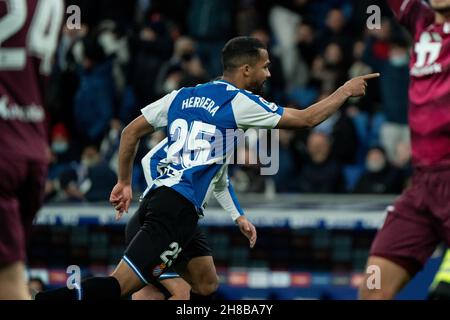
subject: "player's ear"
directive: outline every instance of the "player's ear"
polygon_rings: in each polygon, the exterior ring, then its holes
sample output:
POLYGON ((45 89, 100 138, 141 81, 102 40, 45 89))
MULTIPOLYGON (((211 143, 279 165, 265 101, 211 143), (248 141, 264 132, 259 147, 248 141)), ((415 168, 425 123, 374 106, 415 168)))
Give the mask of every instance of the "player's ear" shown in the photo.
POLYGON ((251 67, 249 64, 246 64, 242 66, 242 71, 243 69, 244 76, 248 77, 250 75, 251 67))

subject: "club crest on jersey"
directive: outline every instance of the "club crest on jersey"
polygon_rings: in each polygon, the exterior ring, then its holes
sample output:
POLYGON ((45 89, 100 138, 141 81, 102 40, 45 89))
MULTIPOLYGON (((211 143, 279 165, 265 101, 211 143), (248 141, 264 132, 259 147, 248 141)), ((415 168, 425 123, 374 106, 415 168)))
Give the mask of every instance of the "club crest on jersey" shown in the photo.
POLYGON ((160 264, 159 264, 153 268, 152 275, 155 277, 159 277, 163 272, 166 267, 166 264, 162 263, 160 264))
POLYGON ((415 43, 414 47, 414 51, 416 58, 415 63, 411 70, 411 76, 426 76, 428 75, 442 72, 442 66, 440 63, 436 62, 440 55, 441 50, 442 46, 442 38, 438 33, 434 32, 423 32, 420 37, 419 41, 415 43))
POLYGON ((278 109, 278 107, 275 103, 271 103, 266 100, 262 97, 259 97, 260 102, 264 104, 266 106, 271 110, 274 112, 278 109))

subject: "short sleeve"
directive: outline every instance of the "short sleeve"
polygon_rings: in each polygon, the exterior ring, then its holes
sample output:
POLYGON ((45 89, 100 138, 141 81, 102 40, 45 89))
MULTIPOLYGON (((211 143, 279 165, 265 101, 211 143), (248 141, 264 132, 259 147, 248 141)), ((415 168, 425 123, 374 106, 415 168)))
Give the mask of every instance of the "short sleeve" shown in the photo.
POLYGON ((169 108, 177 94, 178 94, 179 90, 175 90, 156 101, 148 105, 141 110, 141 112, 149 124, 151 124, 154 128, 156 130, 166 127, 168 122, 168 112, 169 108))
POLYGON ((273 103, 269 102, 260 96, 245 92, 239 92, 235 97, 231 103, 237 127, 242 129, 253 128, 263 128, 270 129, 275 128, 282 116, 285 109, 273 103))

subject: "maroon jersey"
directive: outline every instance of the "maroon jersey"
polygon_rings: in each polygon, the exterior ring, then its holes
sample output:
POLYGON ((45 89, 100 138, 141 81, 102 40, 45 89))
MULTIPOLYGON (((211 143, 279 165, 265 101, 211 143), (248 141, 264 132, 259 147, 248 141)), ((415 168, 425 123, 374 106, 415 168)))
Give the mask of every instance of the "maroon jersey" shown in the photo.
POLYGON ((50 72, 53 55, 56 49, 64 13, 64 5, 63 0, 5 0, 0 2, 0 149, 2 154, 29 158, 35 160, 42 160, 46 158, 47 140, 45 111, 43 105, 43 86, 46 77, 50 72))
POLYGON ((436 24, 434 12, 426 3, 419 0, 388 0, 389 4, 400 22, 411 32, 414 43, 412 50, 410 62, 409 115, 409 123, 411 131, 413 165, 418 166, 431 166, 445 164, 450 164, 450 22, 443 24, 436 24))

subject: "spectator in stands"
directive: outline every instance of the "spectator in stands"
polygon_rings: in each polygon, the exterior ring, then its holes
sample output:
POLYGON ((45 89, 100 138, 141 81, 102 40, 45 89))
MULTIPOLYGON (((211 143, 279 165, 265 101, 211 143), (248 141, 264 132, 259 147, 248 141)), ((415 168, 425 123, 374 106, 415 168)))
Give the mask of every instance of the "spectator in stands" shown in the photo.
POLYGON ((209 77, 213 78, 219 76, 222 70, 221 58, 221 51, 225 42, 232 36, 234 29, 234 1, 212 0, 191 0, 188 12, 188 33, 197 43, 197 49, 202 63, 209 72, 209 77))
POLYGON ((93 202, 98 201, 105 201, 108 197, 111 189, 114 185, 117 179, 117 175, 109 168, 108 164, 102 161, 98 148, 94 145, 89 145, 83 149, 80 163, 72 163, 68 169, 61 173, 59 180, 59 185, 61 189, 60 200, 71 201, 89 201, 93 202))
POLYGON ((117 174, 118 170, 118 152, 120 141, 120 135, 123 128, 123 125, 121 121, 117 119, 113 119, 110 121, 110 125, 108 133, 106 134, 100 146, 100 151, 101 157, 105 163, 107 163, 110 168, 117 174))
POLYGON ((136 95, 136 108, 133 113, 132 119, 139 114, 139 110, 150 102, 160 98, 160 95, 156 94, 155 89, 155 82, 161 66, 166 60, 170 59, 173 44, 168 31, 167 22, 159 13, 155 12, 148 17, 143 25, 139 29, 130 39, 131 54, 133 58, 130 65, 130 83, 133 87, 136 95))
MULTIPOLYGON (((281 105, 285 103, 284 99, 285 85, 286 87, 285 80, 281 60, 277 54, 272 53, 270 56, 270 62, 271 60, 270 69, 271 76, 265 84, 265 95, 269 101, 273 101, 281 105)), ((264 29, 259 28, 254 30, 250 35, 260 40, 269 50, 271 53, 271 41, 270 34, 264 29)))
POLYGON ((348 67, 344 59, 343 48, 338 42, 331 42, 326 46, 323 54, 325 66, 324 67, 324 72, 322 82, 322 91, 329 92, 333 91, 342 83, 346 81, 347 77, 346 70, 348 67))
MULTIPOLYGON (((386 151, 387 156, 390 161, 395 161, 396 145, 400 143, 409 143, 409 129, 407 123, 408 95, 409 77, 409 45, 405 38, 401 34, 397 35, 393 32, 383 31, 373 32, 366 42, 367 49, 364 59, 366 63, 384 75, 379 80, 382 110, 385 120, 380 129, 380 143, 386 151)), ((385 24, 388 30, 391 28, 388 20, 385 24)))
POLYGON ((353 40, 351 36, 351 31, 347 26, 347 22, 342 9, 338 8, 334 8, 327 12, 326 23, 325 29, 319 32, 316 41, 320 51, 325 51, 327 46, 331 43, 335 43, 339 45, 343 50, 343 58, 345 60, 351 56, 351 52, 353 44, 353 40))
POLYGON ((385 149, 389 160, 395 162, 397 145, 402 144, 410 144, 410 133, 407 122, 409 74, 409 69, 408 65, 409 61, 408 47, 407 43, 400 41, 392 43, 390 50, 389 62, 386 64, 384 69, 385 75, 380 82, 383 102, 383 111, 386 121, 381 128, 381 132, 380 139, 381 143, 385 149))
POLYGON ((353 62, 350 67, 348 71, 348 77, 350 78, 362 75, 373 72, 373 69, 369 65, 362 61, 365 50, 366 45, 364 41, 357 41, 354 43, 353 50, 353 62))
POLYGON ((315 40, 315 30, 313 26, 309 22, 303 21, 297 26, 297 32, 296 37, 298 53, 300 55, 301 59, 307 66, 311 66, 314 58, 318 53, 318 49, 317 45, 314 40, 315 40))
POLYGON ((260 174, 260 165, 257 158, 253 156, 257 154, 255 148, 257 147, 246 142, 244 147, 239 147, 236 153, 237 165, 230 167, 230 175, 233 182, 234 189, 238 192, 247 193, 262 193, 266 191, 266 177, 260 174))
POLYGON ((402 184, 400 172, 390 164, 386 156, 384 149, 380 147, 374 147, 369 150, 366 159, 366 170, 360 178, 355 188, 354 193, 381 194, 400 193, 402 188, 402 184))
POLYGON ((275 183, 275 187, 277 192, 293 192, 298 191, 297 178, 298 174, 294 156, 293 153, 293 149, 292 145, 295 134, 293 131, 285 130, 279 130, 279 169, 277 173, 273 178, 275 183))
POLYGON ((156 81, 155 86, 155 90, 156 94, 162 96, 174 90, 179 88, 179 84, 181 80, 181 65, 183 61, 191 57, 196 54, 195 43, 191 38, 185 36, 181 36, 175 41, 174 45, 174 49, 172 57, 167 61, 163 63, 159 71, 156 81), (174 79, 175 70, 178 71, 174 79))
MULTIPOLYGON (((347 113, 347 108, 344 107, 329 118, 317 126, 316 130, 323 132, 330 136, 332 143, 332 151, 331 149, 332 158, 342 165, 353 164, 355 163, 359 144, 358 138, 355 126, 352 120, 347 113)), ((325 92, 319 97, 318 101, 328 96, 328 92, 325 92)))
POLYGON ((99 145, 108 129, 110 120, 112 119, 115 106, 115 88, 112 76, 112 60, 107 58, 95 35, 90 35, 83 39, 83 49, 84 54, 83 61, 83 68, 80 81, 80 86, 75 96, 74 105, 74 120, 78 138, 82 141, 83 146, 90 144, 99 145))
MULTIPOLYGON (((320 126, 331 142, 330 161, 346 167, 351 164, 357 172, 353 180, 357 181, 363 169, 367 151, 371 146, 380 144, 385 148, 388 158, 404 175, 408 175, 410 154, 404 127, 406 116, 404 98, 407 82, 402 80, 407 70, 405 64, 406 44, 388 19, 382 19, 382 28, 364 33, 359 30, 351 30, 349 23, 365 26, 365 19, 354 20, 350 12, 364 12, 367 8, 355 0, 308 1, 290 1, 286 0, 265 2, 250 0, 236 2, 195 0, 189 3, 183 0, 172 2, 154 0, 123 4, 116 1, 110 5, 104 0, 95 5, 83 0, 81 5, 83 13, 81 29, 63 29, 61 44, 59 48, 48 101, 53 114, 50 125, 64 123, 70 138, 58 137, 53 146, 48 190, 52 195, 58 186, 55 180, 71 161, 79 160, 83 147, 92 143, 99 145, 103 141, 101 157, 114 163, 119 128, 138 115, 142 107, 172 90, 205 82, 221 68, 218 51, 223 46, 219 44, 239 31, 254 36, 273 48, 271 59, 272 78, 266 84, 266 97, 283 105, 291 103, 301 108, 313 103, 348 78, 374 71, 384 74, 379 81, 374 79, 365 97, 358 101, 352 100, 352 107, 345 108, 320 126), (141 12, 134 22, 130 20, 134 13, 131 7, 141 12), (80 76, 76 70, 78 65, 84 66, 80 76), (249 16, 258 18, 254 21, 245 21, 249 16), (126 33, 135 26, 136 32, 126 33), (121 10, 126 12, 122 19, 121 10), (66 141, 70 146, 68 154, 66 141)), ((293 164, 294 172, 314 163, 308 155, 303 162, 308 132, 304 131, 295 137, 285 137, 288 143, 280 146, 281 161, 280 176, 288 175, 292 171, 290 157, 294 158, 293 164)), ((280 181, 276 182, 278 190, 291 191, 297 187, 288 186, 280 181)), ((252 175, 253 167, 242 167, 237 171, 248 171, 242 177, 252 175)), ((136 170, 135 181, 139 184, 142 174, 136 170)), ((146 150, 148 141, 142 141, 140 152, 146 150)), ((254 189, 263 190, 266 186, 264 181, 254 189)))
POLYGON ((344 191, 345 187, 340 164, 335 161, 331 155, 331 151, 332 147, 330 137, 325 133, 318 131, 312 131, 309 136, 307 142, 307 156, 301 170, 299 180, 300 191, 304 193, 339 193, 344 191))
POLYGON ((50 161, 45 190, 45 200, 48 201, 52 199, 57 194, 58 188, 58 178, 60 174, 68 169, 73 161, 78 161, 80 157, 80 152, 72 143, 67 129, 65 125, 61 123, 57 123, 52 129, 51 134, 51 141, 49 153, 50 157, 50 161))
POLYGON ((403 189, 409 185, 411 174, 412 176, 411 149, 411 145, 409 141, 406 143, 398 143, 396 147, 396 151, 394 160, 392 163, 394 167, 400 171, 401 178, 403 183, 403 189))
MULTIPOLYGON (((387 18, 382 18, 381 23, 381 28, 376 28, 368 31, 365 38, 364 51, 361 61, 370 67, 374 70, 382 72, 385 64, 389 62, 389 56, 390 40, 392 36, 392 26, 391 21, 387 18)), ((383 102, 380 90, 380 79, 376 79, 371 85, 371 89, 367 93, 365 97, 361 98, 360 105, 361 111, 365 111, 371 116, 380 111, 382 111, 380 106, 383 102)), ((385 77, 383 73, 383 80, 385 77)))
POLYGON ((183 71, 181 80, 180 81, 180 86, 183 87, 195 86, 199 84, 208 82, 209 79, 201 61, 198 55, 184 55, 181 62, 182 71, 183 71))

